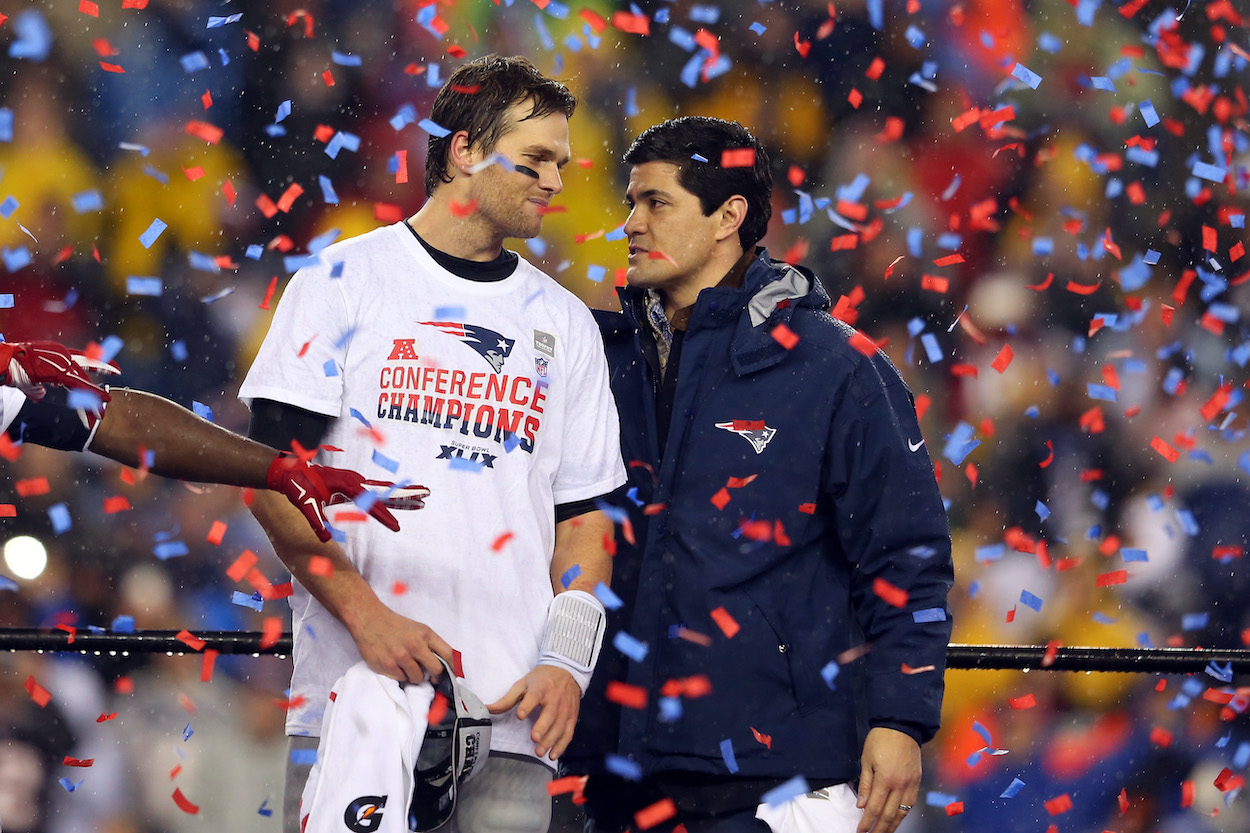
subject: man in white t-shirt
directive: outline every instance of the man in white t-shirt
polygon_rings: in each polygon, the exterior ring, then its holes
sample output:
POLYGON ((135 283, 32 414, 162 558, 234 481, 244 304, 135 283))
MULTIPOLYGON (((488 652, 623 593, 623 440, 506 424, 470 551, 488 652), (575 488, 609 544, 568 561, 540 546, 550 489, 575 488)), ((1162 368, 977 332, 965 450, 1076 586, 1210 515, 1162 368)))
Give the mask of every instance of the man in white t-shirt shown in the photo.
MULTIPOLYGON (((150 393, 122 388, 107 389, 93 382, 87 372, 118 374, 117 368, 50 340, 18 343, 0 343, 0 433, 11 443, 30 443, 59 450, 90 451, 130 466, 143 466, 155 474, 173 478, 273 490, 289 500, 319 538, 330 539, 325 523, 324 504, 349 502, 366 491, 366 482, 355 472, 320 466, 309 466, 306 460, 287 454, 274 454, 272 449, 228 431, 170 401, 150 393)), ((369 513, 393 531, 399 524, 386 508, 420 508, 424 489, 408 489, 404 495, 371 502, 369 513)), ((379 481, 374 484, 377 491, 394 484, 379 481)))
MULTIPOLYGON (((494 714, 490 762, 460 793, 450 829, 472 833, 546 830, 551 810, 546 785, 571 735, 603 635, 603 608, 593 590, 610 579, 611 523, 597 501, 624 483, 616 416, 599 332, 587 307, 548 276, 503 247, 504 239, 535 237, 550 202, 562 189, 560 171, 570 158, 568 123, 577 101, 562 84, 545 77, 524 59, 491 56, 461 65, 438 94, 429 118, 448 132, 430 139, 425 185, 429 200, 411 219, 331 246, 290 281, 240 395, 252 408, 251 436, 278 448, 327 446, 343 450, 349 465, 429 485, 426 510, 399 535, 383 537, 354 524, 328 545, 311 538, 282 503, 259 498, 252 509, 294 577, 295 648, 284 830, 299 830, 297 801, 312 760, 327 698, 336 679, 362 659, 376 672, 403 682, 440 676, 442 656, 494 714)), ((408 796, 369 796, 369 815, 351 829, 374 829, 408 810, 408 796)))

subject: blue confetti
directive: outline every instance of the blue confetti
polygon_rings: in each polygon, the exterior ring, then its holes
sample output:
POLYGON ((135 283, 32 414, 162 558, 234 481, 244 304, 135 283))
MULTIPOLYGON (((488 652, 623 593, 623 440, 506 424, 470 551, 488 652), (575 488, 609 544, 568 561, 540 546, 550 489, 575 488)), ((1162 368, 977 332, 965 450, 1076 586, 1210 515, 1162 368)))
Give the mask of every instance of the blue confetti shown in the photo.
POLYGON ((278 107, 275 116, 274 124, 282 122, 286 118, 291 115, 293 108, 292 101, 288 99, 281 102, 278 107))
POLYGON ((450 135, 451 131, 441 126, 426 117, 418 123, 419 127, 428 133, 438 138, 442 138, 450 135))
POLYGON ((739 770, 731 738, 726 738, 721 741, 719 746, 722 758, 728 770, 731 774, 736 774, 739 770))
POLYGON ((138 238, 145 249, 150 248, 160 236, 167 227, 166 223, 158 218, 153 220, 148 229, 138 238))
POLYGON ((1148 562, 1148 554, 1145 549, 1129 548, 1121 548, 1120 555, 1125 562, 1148 562))
POLYGON ((11 108, 0 107, 0 142, 10 143, 13 139, 14 116, 11 108))
POLYGON ((597 283, 601 283, 606 276, 607 270, 605 266, 594 264, 589 264, 587 270, 587 278, 591 281, 597 283))
POLYGON ((334 51, 332 53, 332 62, 341 66, 362 66, 362 57, 334 51))
POLYGON ((18 271, 28 265, 32 260, 32 256, 29 250, 26 246, 20 246, 14 249, 4 248, 2 252, 2 258, 7 271, 12 272, 18 271))
POLYGON ((213 413, 210 407, 202 403, 193 400, 192 405, 193 412, 198 416, 210 422, 213 422, 213 413))
POLYGON ((311 766, 315 764, 317 760, 317 748, 292 748, 290 751, 290 762, 297 766, 311 766))
POLYGON ((273 809, 268 807, 268 798, 263 800, 262 804, 258 809, 258 814, 264 817, 271 817, 273 814, 273 809))
POLYGON ((840 672, 840 666, 836 661, 832 661, 823 667, 820 673, 826 684, 831 690, 837 690, 834 681, 840 672))
POLYGON ((560 579, 562 586, 566 589, 581 575, 582 570, 579 564, 574 564, 562 574, 560 579))
POLYGON ((608 585, 603 582, 598 582, 594 589, 594 594, 605 607, 610 610, 616 610, 623 607, 623 602, 620 598, 608 585))
POLYGON ((20 205, 19 201, 10 194, 0 205, 0 216, 6 219, 10 218, 20 205))
POLYGON ((0 294, 0 308, 7 309, 12 309, 14 306, 14 295, 10 293, 3 294, 0 294))
POLYGON ((187 545, 181 541, 170 541, 157 544, 153 549, 153 553, 158 559, 163 561, 171 558, 180 557, 187 555, 189 551, 187 545))
POLYGON ((771 806, 776 806, 792 800, 811 791, 804 776, 797 775, 780 785, 766 792, 762 797, 762 803, 771 806))
POLYGON ((1018 778, 1013 778, 1011 784, 1001 793, 1000 798, 1004 798, 1007 799, 1015 797, 1026 784, 1018 778))
POLYGON ((1022 590, 1020 598, 1020 602, 1026 606, 1036 611, 1040 612, 1043 604, 1043 600, 1030 592, 1026 590, 1022 590))
POLYGON ((207 55, 201 51, 196 51, 185 55, 180 58, 180 63, 185 73, 190 73, 209 68, 210 64, 207 55))
POLYGON ((1187 631, 1200 629, 1207 626, 1209 619, 1209 615, 1206 611, 1205 612, 1191 613, 1182 615, 1182 630, 1187 631))
POLYGON ((1006 551, 1005 544, 1001 543, 986 545, 976 548, 975 553, 975 560, 982 563, 995 561, 1003 557, 1006 551))
POLYGON ((610 772, 628 780, 639 781, 642 777, 641 765, 637 762, 623 756, 615 754, 610 754, 604 757, 605 768, 610 772))
POLYGON ((318 179, 323 195, 323 201, 328 204, 338 205, 339 199, 329 177, 325 175, 319 175, 318 179))
POLYGON ((398 461, 390 459, 375 449, 372 453, 372 462, 393 474, 398 472, 399 465, 398 461))
POLYGON ((767 27, 758 22, 753 22, 748 28, 757 35, 762 35, 767 29, 767 27))
POLYGON ((58 783, 68 792, 74 792, 82 784, 85 779, 81 779, 76 783, 65 777, 58 778, 58 783))
POLYGON ((1160 123, 1160 118, 1157 113, 1154 106, 1151 101, 1148 99, 1141 102, 1139 106, 1139 110, 1147 126, 1152 127, 1160 123))
POLYGON ((40 62, 47 58, 52 46, 52 31, 43 16, 35 10, 26 10, 16 16, 12 25, 17 37, 9 46, 8 54, 10 58, 25 59, 40 62))
POLYGON ((1192 173, 1196 176, 1218 184, 1223 182, 1227 175, 1226 169, 1200 161, 1195 161, 1192 168, 1192 173))
POLYGON ((926 608, 928 609, 918 610, 913 612, 913 621, 917 624, 946 621, 946 611, 942 608, 926 608))
POLYGON ((126 280, 126 294, 131 295, 147 295, 151 298, 159 298, 162 290, 160 278, 138 278, 138 276, 130 275, 126 280))
POLYGON ((66 403, 72 409, 96 413, 100 413, 103 403, 102 397, 96 391, 81 389, 68 391, 66 403))
POLYGON ((233 591, 232 598, 232 603, 235 605, 252 609, 259 612, 263 610, 263 599, 259 599, 252 595, 238 591, 233 591))
POLYGON ((926 793, 925 801, 927 806, 938 807, 945 807, 961 800, 955 795, 947 794, 935 791, 930 791, 926 793))
POLYGON ((642 662, 649 650, 647 643, 643 642, 623 631, 618 631, 613 639, 613 644, 615 648, 636 662, 642 662))
POLYGON ((673 723, 681 719, 683 712, 683 708, 680 698, 676 697, 661 697, 657 700, 659 711, 659 719, 663 722, 673 723))
POLYGON ((111 623, 110 628, 113 632, 120 633, 134 633, 135 629, 135 620, 133 616, 127 615, 118 615, 111 623))
POLYGON ((1090 78, 1091 85, 1094 89, 1106 91, 1117 92, 1114 84, 1111 78, 1100 76, 1090 78))
POLYGON ((1010 74, 1032 89, 1037 89, 1041 82, 1042 78, 1022 64, 1017 63, 1010 74))
POLYGON ((1051 513, 1047 506, 1042 501, 1038 500, 1035 505, 1035 511, 1040 520, 1044 521, 1050 517, 1051 513))
POLYGON ((210 29, 215 28, 219 28, 225 25, 236 23, 242 19, 242 13, 238 13, 227 16, 209 16, 206 28, 210 29))
POLYGON ((72 528, 72 522, 68 508, 65 503, 58 503, 47 508, 47 513, 52 525, 54 533, 58 535, 62 534, 72 528))

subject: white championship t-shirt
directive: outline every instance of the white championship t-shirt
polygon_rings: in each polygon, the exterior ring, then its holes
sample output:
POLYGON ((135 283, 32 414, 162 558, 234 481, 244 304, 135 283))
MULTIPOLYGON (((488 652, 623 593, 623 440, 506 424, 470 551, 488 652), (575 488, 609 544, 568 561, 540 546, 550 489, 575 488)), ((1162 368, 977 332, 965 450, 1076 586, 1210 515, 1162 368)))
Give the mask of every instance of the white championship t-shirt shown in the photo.
MULTIPOLYGON (((552 592, 550 571, 554 542, 554 506, 604 495, 626 481, 619 450, 619 425, 598 328, 584 303, 523 259, 508 278, 490 283, 465 280, 439 267, 403 222, 327 247, 316 264, 300 269, 285 291, 263 345, 240 390, 242 400, 270 399, 337 418, 325 439, 317 462, 358 470, 368 478, 418 483, 432 490, 423 510, 395 513, 403 529, 393 534, 375 521, 341 522, 347 555, 388 607, 430 627, 461 653, 466 684, 485 703, 494 702, 535 666, 552 592)), ((288 711, 287 734, 317 735, 331 684, 361 657, 344 627, 297 583, 293 599, 295 643, 292 699, 304 701, 288 711)), ((495 717, 491 749, 533 756, 532 723, 509 714, 495 717)))

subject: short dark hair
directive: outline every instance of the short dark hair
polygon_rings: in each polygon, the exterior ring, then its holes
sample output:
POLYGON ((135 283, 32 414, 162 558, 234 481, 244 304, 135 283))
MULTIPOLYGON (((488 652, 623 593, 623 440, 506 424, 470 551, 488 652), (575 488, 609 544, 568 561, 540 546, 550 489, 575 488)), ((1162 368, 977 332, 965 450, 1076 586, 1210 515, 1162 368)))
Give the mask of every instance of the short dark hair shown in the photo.
POLYGON ((528 60, 520 56, 504 57, 492 54, 466 63, 455 70, 437 94, 430 117, 433 122, 450 132, 444 137, 429 136, 424 185, 428 197, 442 183, 450 182, 448 154, 452 137, 459 131, 467 131, 470 145, 476 144, 489 153, 512 126, 505 118, 508 108, 520 102, 533 100, 533 109, 523 120, 542 117, 557 112, 571 118, 578 101, 564 84, 545 76, 528 60))
POLYGON ((744 196, 748 205, 748 212, 738 232, 743 249, 750 250, 765 235, 771 215, 772 176, 768 154, 756 137, 739 123, 711 117, 687 116, 666 121, 645 130, 633 143, 624 156, 625 163, 632 166, 654 161, 668 162, 678 166, 678 184, 698 197, 704 215, 708 216, 734 194, 744 196), (750 149, 754 151, 752 164, 723 166, 723 151, 750 149))

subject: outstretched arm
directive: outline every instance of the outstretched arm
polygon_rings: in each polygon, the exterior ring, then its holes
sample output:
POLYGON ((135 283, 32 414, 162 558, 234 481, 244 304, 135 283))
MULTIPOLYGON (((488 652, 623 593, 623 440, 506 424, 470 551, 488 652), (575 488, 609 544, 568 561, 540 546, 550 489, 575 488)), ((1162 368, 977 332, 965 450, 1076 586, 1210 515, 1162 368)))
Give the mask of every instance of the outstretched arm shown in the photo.
MULTIPOLYGON (((157 395, 128 389, 115 389, 87 449, 131 466, 143 465, 144 450, 151 452, 150 472, 167 477, 271 490, 281 493, 298 509, 320 540, 330 540, 324 517, 324 505, 352 501, 365 490, 367 482, 356 472, 320 466, 311 466, 296 458, 277 454, 271 448, 228 431, 157 395)), ((381 499, 370 505, 368 512, 390 529, 398 530, 398 523, 381 499)), ((401 508, 421 508, 419 496, 401 508)))

